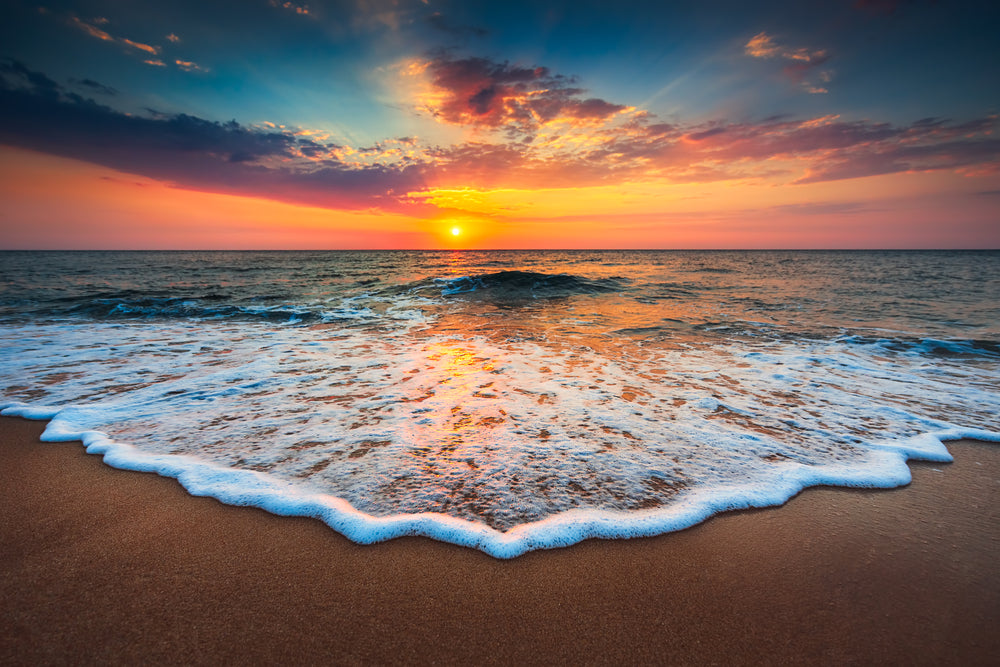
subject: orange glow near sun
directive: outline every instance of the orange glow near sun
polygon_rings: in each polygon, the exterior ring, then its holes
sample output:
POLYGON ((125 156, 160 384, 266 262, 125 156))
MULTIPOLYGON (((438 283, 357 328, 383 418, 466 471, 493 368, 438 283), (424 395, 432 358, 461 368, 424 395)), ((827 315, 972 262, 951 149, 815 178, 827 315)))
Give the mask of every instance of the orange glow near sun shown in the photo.
POLYGON ((467 186, 410 193, 409 197, 424 205, 425 218, 406 212, 326 209, 234 194, 190 190, 84 162, 0 146, 0 248, 323 249, 356 248, 650 248, 893 247, 904 235, 911 247, 975 247, 982 231, 996 228, 993 198, 969 195, 990 188, 992 181, 964 175, 935 172, 892 174, 783 187, 748 181, 666 184, 646 181, 567 188, 528 188, 479 189, 467 186), (961 231, 938 223, 960 209, 967 220, 961 231))

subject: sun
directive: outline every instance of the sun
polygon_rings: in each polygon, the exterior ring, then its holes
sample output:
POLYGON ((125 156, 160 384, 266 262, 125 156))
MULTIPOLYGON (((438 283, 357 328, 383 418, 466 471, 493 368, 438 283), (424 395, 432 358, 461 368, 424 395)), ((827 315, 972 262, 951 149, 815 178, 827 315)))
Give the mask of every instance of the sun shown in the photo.
POLYGON ((450 231, 451 235, 456 237, 460 235, 462 232, 461 228, 457 226, 453 226, 450 231))

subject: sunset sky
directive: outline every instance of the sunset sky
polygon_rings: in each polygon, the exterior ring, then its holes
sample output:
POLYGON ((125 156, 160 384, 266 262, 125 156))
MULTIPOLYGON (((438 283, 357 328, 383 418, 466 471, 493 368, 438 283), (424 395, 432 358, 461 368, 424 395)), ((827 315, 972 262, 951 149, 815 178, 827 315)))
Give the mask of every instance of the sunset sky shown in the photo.
POLYGON ((921 248, 1000 247, 1000 3, 918 0, 830 0, 826 2, 472 2, 428 0, 53 1, 4 0, 0 13, 0 248, 921 248))

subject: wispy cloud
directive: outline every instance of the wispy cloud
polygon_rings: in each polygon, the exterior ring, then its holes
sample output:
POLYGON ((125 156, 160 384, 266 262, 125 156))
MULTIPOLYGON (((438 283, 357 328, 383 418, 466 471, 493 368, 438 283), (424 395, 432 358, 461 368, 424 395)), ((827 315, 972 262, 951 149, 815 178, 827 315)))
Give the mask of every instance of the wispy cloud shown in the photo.
POLYGON ((137 42, 123 37, 120 41, 128 46, 152 55, 157 55, 163 50, 159 47, 137 42))
POLYGON ((190 72, 196 71, 201 72, 207 72, 208 70, 194 62, 177 59, 174 62, 177 67, 185 71, 190 72))
MULTIPOLYGON (((155 67, 167 67, 169 63, 186 72, 209 72, 208 68, 192 61, 175 58, 163 58, 163 50, 161 46, 148 44, 123 37, 118 37, 98 26, 106 26, 111 22, 103 17, 86 21, 72 15, 69 19, 70 24, 82 30, 91 36, 103 41, 119 44, 143 56, 143 63, 155 67)), ((181 42, 181 38, 173 32, 165 36, 171 44, 177 44, 181 42)))
POLYGON ((814 50, 806 48, 791 48, 778 44, 774 38, 765 32, 760 32, 748 41, 744 47, 745 54, 756 59, 779 59, 785 61, 783 73, 795 83, 810 93, 827 93, 828 91, 822 84, 829 83, 832 78, 833 70, 826 69, 818 70, 814 79, 813 72, 824 65, 831 58, 827 50, 814 50))
POLYGON ((106 31, 96 26, 101 25, 105 25, 109 23, 108 19, 104 18, 94 19, 88 22, 80 19, 79 17, 74 16, 70 18, 70 23, 93 37, 103 41, 118 43, 139 51, 154 55, 158 55, 161 51, 160 47, 137 42, 127 38, 121 38, 115 37, 106 31))
POLYGON ((98 24, 103 24, 107 23, 107 19, 97 19, 92 22, 86 22, 74 16, 70 18, 70 23, 95 38, 105 41, 109 41, 113 42, 117 40, 105 31, 97 27, 98 24))

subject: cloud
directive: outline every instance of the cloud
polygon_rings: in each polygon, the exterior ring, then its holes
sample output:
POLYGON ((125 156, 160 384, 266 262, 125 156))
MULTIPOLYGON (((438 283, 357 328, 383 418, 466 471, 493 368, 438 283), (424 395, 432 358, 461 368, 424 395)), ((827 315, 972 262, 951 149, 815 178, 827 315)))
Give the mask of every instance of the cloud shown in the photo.
POLYGON ((763 31, 749 40, 745 47, 746 54, 756 58, 770 58, 780 55, 780 50, 774 42, 773 39, 763 31))
POLYGON ((547 67, 524 67, 477 57, 456 59, 447 54, 441 54, 424 62, 412 63, 409 70, 412 74, 426 76, 428 88, 420 101, 420 107, 442 123, 494 130, 504 130, 509 136, 532 137, 544 125, 560 123, 572 125, 600 123, 629 107, 595 98, 583 98, 584 90, 574 86, 574 79, 551 73, 547 67))
POLYGON ((80 18, 74 16, 69 19, 71 24, 87 33, 91 36, 103 41, 114 42, 144 53, 155 56, 161 53, 161 47, 138 42, 127 38, 119 38, 114 36, 102 29, 97 27, 97 25, 106 25, 109 21, 105 18, 101 18, 95 19, 89 22, 81 20, 80 18))
POLYGON ((88 78, 80 80, 74 79, 70 79, 70 83, 75 84, 90 92, 110 96, 114 96, 118 94, 117 90, 88 78))
POLYGON ((795 181, 800 184, 903 172, 954 170, 972 167, 982 167, 994 171, 1000 168, 1000 140, 992 136, 997 124, 996 116, 967 123, 930 128, 914 125, 907 128, 896 128, 891 140, 851 146, 850 151, 841 151, 808 168, 805 175, 795 181))
POLYGON ((184 71, 189 72, 197 71, 200 72, 208 72, 207 68, 201 67, 197 63, 190 61, 186 61, 178 59, 174 61, 178 67, 184 71))
MULTIPOLYGON (((105 31, 99 28, 93 23, 88 23, 83 21, 77 17, 70 17, 70 23, 93 37, 103 41, 109 41, 113 42, 117 40, 105 31)), ((107 19, 97 19, 94 23, 102 24, 107 23, 107 19)))
MULTIPOLYGON (((142 63, 155 67, 167 67, 169 62, 185 72, 209 72, 208 68, 191 61, 179 59, 165 60, 161 57, 164 50, 160 46, 147 44, 122 37, 116 37, 101 28, 96 27, 106 25, 110 22, 105 17, 86 21, 72 15, 69 20, 71 24, 98 39, 123 45, 129 49, 145 55, 142 63)), ((271 0, 272 6, 293 10, 302 9, 296 13, 307 14, 309 9, 304 5, 300 6, 287 2, 279 4, 275 0, 271 0)), ((166 39, 173 44, 179 43, 182 39, 174 33, 166 34, 166 39)))
MULTIPOLYGON (((430 146, 411 136, 386 139, 369 146, 345 146, 318 132, 268 123, 252 126, 150 110, 145 114, 125 114, 73 90, 105 94, 94 80, 74 81, 72 90, 14 60, 0 60, 0 143, 82 160, 190 189, 237 194, 340 209, 369 209, 426 214, 433 209, 435 188, 564 188, 630 182, 704 182, 738 179, 800 184, 902 172, 948 170, 964 173, 1000 171, 1000 142, 996 115, 958 123, 944 118, 923 118, 907 125, 844 119, 836 115, 799 119, 779 115, 755 122, 739 122, 665 123, 646 113, 621 113, 622 106, 584 96, 572 79, 555 75, 543 68, 520 68, 481 61, 448 70, 439 114, 484 130, 471 139, 448 146, 430 146), (519 97, 516 105, 500 105, 495 98, 536 89, 542 81, 558 93, 539 108, 521 108, 531 96, 519 97), (579 125, 547 126, 543 118, 583 119, 579 125), (474 101, 483 81, 499 90, 474 101)), ((435 82, 443 74, 429 70, 435 82)))
POLYGON ((120 41, 125 44, 133 48, 154 55, 161 53, 161 48, 157 46, 153 46, 137 42, 123 37, 120 41))
MULTIPOLYGON (((787 61, 782 70, 785 75, 795 83, 810 93, 827 93, 827 89, 811 80, 812 72, 822 66, 831 58, 826 50, 812 50, 805 48, 790 48, 778 44, 773 37, 764 32, 760 32, 748 41, 744 48, 745 55, 759 59, 779 59, 787 61)), ((817 71, 817 77, 824 83, 828 83, 832 78, 832 71, 828 69, 817 71)))
POLYGON ((44 97, 51 97, 58 94, 61 88, 59 84, 42 73, 30 70, 21 62, 14 60, 0 60, 0 80, 15 89, 20 90, 26 89, 34 94, 44 97))
POLYGON ((380 161, 377 154, 396 150, 406 142, 391 140, 350 161, 336 157, 341 146, 316 141, 288 130, 268 131, 250 128, 233 121, 221 123, 183 114, 128 115, 64 89, 46 76, 32 71, 17 61, 0 61, 0 143, 82 160, 192 189, 270 198, 281 201, 343 209, 387 209, 414 208, 414 203, 401 201, 400 194, 422 188, 423 172, 403 155, 380 161))

